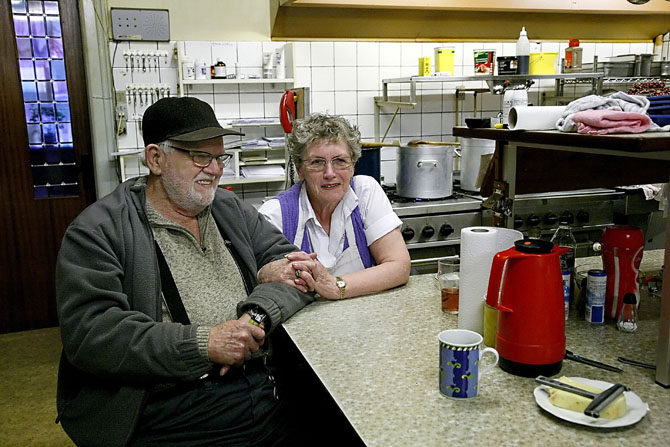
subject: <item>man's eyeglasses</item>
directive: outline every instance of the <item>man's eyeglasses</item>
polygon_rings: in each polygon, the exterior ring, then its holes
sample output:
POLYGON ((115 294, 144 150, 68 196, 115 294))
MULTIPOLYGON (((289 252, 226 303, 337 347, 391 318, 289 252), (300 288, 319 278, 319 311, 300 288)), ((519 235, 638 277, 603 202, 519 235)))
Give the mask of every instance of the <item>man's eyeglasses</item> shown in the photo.
POLYGON ((194 151, 170 145, 165 145, 171 148, 188 154, 191 158, 195 166, 204 168, 209 166, 214 158, 218 165, 218 166, 222 168, 227 166, 233 155, 225 153, 218 156, 215 156, 209 153, 201 151, 194 151))
POLYGON ((334 171, 335 170, 344 170, 351 167, 353 165, 353 161, 349 158, 336 157, 330 160, 330 161, 323 158, 314 158, 309 160, 305 160, 304 163, 305 169, 316 172, 324 171, 329 161, 334 171))

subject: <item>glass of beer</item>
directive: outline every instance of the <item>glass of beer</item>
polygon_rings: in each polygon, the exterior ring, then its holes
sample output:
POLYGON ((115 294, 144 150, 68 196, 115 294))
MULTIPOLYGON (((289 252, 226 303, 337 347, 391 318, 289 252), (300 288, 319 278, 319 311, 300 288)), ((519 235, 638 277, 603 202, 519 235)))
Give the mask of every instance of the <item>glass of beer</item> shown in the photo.
POLYGON ((459 278, 460 258, 446 258, 438 261, 438 270, 437 277, 438 283, 441 293, 441 305, 443 311, 455 314, 458 313, 459 291, 459 278))

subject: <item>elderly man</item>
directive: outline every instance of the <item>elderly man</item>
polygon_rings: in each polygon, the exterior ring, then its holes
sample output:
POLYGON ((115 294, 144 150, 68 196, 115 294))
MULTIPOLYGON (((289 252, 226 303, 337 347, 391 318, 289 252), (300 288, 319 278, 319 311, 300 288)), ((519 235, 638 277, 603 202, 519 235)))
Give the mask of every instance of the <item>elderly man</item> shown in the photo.
POLYGON ((58 382, 58 419, 76 445, 114 446, 133 445, 289 445, 295 442, 272 358, 269 354, 267 334, 314 299, 295 280, 295 272, 283 255, 298 250, 250 206, 216 185, 231 155, 224 152, 223 135, 240 133, 221 127, 210 106, 196 98, 164 98, 147 108, 143 119, 144 157, 151 174, 123 182, 115 191, 86 209, 66 230, 57 262, 57 296, 63 346, 58 382))

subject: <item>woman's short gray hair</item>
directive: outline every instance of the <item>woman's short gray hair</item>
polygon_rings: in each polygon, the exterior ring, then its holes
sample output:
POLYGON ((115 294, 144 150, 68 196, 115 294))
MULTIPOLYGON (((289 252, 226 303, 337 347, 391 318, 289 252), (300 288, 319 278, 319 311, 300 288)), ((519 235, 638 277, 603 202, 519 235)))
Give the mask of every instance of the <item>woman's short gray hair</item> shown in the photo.
POLYGON ((343 142, 347 144, 351 158, 354 163, 359 159, 361 154, 360 133, 357 127, 349 123, 349 121, 340 116, 334 116, 320 113, 316 113, 307 117, 293 121, 293 130, 287 137, 287 146, 296 165, 304 160, 305 152, 310 145, 316 142, 343 142))

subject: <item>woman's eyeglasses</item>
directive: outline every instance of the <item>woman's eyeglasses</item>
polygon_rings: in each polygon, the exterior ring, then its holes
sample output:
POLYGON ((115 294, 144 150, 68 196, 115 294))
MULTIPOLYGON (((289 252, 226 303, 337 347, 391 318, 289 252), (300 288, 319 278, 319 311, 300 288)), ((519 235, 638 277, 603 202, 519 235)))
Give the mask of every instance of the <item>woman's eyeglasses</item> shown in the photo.
POLYGON ((208 167, 211 163, 214 158, 217 163, 220 168, 226 167, 229 163, 233 155, 225 153, 218 156, 215 156, 209 153, 200 151, 194 151, 170 145, 166 145, 171 148, 188 154, 192 160, 195 166, 203 168, 208 167))
POLYGON ((304 165, 306 170, 318 172, 325 170, 328 163, 330 163, 334 171, 335 170, 344 170, 349 168, 353 165, 353 161, 349 158, 336 157, 330 160, 327 160, 323 158, 315 158, 304 161, 304 165))

